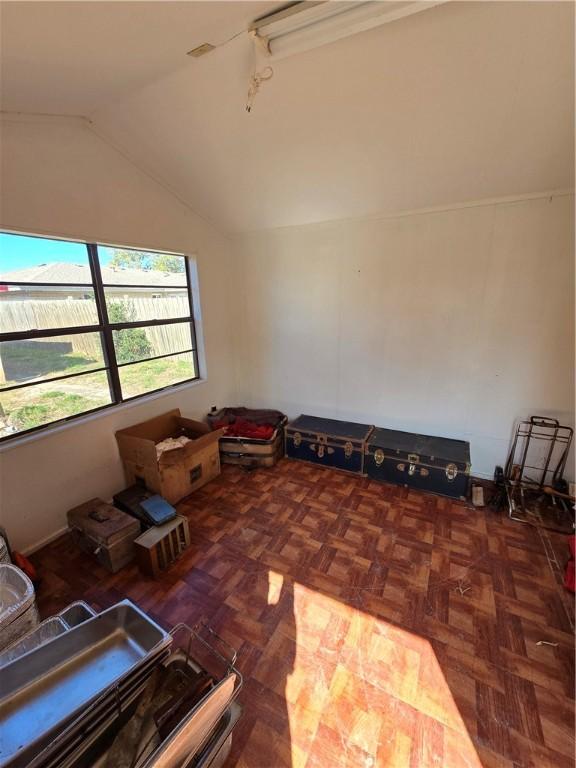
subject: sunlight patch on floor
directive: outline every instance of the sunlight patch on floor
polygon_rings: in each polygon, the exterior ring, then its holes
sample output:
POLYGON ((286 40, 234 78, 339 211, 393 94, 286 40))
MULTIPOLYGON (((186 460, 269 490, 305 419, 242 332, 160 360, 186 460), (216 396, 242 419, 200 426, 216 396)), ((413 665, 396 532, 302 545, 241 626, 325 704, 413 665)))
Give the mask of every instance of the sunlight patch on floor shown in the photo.
POLYGON ((287 675, 285 693, 290 723, 293 768, 327 768, 344 764, 364 768, 380 767, 405 768, 414 761, 420 767, 483 768, 432 647, 426 639, 295 583, 293 587, 294 622, 281 623, 277 630, 286 632, 296 644, 291 673, 287 675))

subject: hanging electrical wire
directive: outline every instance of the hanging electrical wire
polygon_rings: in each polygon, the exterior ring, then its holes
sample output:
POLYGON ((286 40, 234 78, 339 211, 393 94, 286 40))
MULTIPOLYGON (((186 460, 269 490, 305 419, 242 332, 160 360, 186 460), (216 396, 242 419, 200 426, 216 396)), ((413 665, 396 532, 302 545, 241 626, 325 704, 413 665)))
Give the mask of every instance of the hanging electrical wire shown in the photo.
POLYGON ((187 55, 196 58, 201 57, 217 49, 225 46, 242 35, 247 35, 253 41, 253 55, 254 59, 252 76, 250 76, 248 90, 246 105, 246 111, 250 113, 253 107, 254 101, 263 83, 271 79, 274 73, 272 67, 268 65, 259 70, 258 68, 259 62, 265 57, 269 57, 269 52, 267 39, 258 35, 257 31, 241 30, 219 43, 215 44, 206 42, 189 51, 187 55))
POLYGON ((272 67, 266 66, 263 70, 253 73, 250 78, 246 106, 246 110, 249 114, 252 110, 255 98, 259 91, 262 84, 272 78, 274 73, 272 67))

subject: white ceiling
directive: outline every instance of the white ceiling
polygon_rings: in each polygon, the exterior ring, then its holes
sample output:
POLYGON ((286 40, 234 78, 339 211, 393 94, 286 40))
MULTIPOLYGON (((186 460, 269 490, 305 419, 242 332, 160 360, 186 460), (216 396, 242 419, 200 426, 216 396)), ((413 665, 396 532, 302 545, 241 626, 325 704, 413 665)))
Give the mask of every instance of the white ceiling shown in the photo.
POLYGON ((219 44, 247 26, 254 18, 279 6, 279 2, 182 2, 167 0, 126 2, 113 0, 14 2, 0 2, 2 55, 3 110, 86 115, 124 95, 179 68, 190 66, 193 61, 185 53, 205 41, 219 44))
POLYGON ((274 78, 263 86, 251 115, 244 110, 248 79, 253 64, 251 44, 244 35, 198 60, 183 55, 203 41, 220 42, 246 27, 250 20, 280 4, 241 2, 126 2, 2 3, 4 110, 90 115, 97 130, 127 150, 135 161, 167 182, 193 209, 229 232, 420 208, 573 186, 574 56, 574 5, 570 2, 453 2, 273 64, 274 78))

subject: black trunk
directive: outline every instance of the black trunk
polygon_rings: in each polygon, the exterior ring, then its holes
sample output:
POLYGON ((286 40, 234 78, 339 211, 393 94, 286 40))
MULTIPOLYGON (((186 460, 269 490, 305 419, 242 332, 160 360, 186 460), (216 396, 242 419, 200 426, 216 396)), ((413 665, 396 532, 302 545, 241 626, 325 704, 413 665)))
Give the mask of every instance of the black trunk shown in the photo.
POLYGON ((375 428, 368 441, 365 459, 365 470, 368 476, 376 480, 394 483, 454 498, 466 499, 469 492, 470 466, 470 451, 468 442, 447 438, 427 436, 394 430, 375 428))
POLYGON ((364 474, 364 456, 367 439, 373 427, 368 425, 304 415, 302 415, 286 426, 286 453, 288 457, 307 461, 359 474, 364 474))

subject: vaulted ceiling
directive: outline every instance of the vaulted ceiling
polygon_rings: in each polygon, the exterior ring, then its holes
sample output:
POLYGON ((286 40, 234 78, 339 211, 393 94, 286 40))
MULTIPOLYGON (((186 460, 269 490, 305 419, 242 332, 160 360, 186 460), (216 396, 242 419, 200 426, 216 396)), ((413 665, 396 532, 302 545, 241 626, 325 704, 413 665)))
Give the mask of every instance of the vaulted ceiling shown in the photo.
POLYGON ((263 85, 250 115, 244 109, 249 78, 255 64, 251 43, 243 32, 252 19, 280 6, 279 2, 2 2, 2 110, 88 116, 99 134, 125 149, 134 162, 159 177, 196 211, 228 232, 422 208, 573 186, 574 80, 574 4, 570 2, 449 2, 422 13, 274 63, 274 77, 263 85), (199 60, 185 56, 187 51, 204 42, 221 43, 233 39, 199 60))

